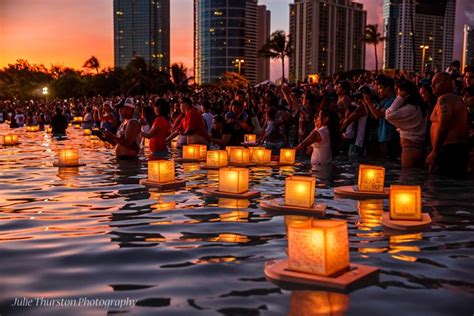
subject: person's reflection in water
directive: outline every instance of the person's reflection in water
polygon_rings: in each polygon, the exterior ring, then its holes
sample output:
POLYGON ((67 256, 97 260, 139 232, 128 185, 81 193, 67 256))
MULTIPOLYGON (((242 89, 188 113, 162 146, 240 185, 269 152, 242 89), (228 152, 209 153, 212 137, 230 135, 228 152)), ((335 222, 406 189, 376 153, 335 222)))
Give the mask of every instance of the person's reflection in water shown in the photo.
POLYGON ((289 316, 321 316, 325 315, 330 316, 341 315, 345 315, 349 308, 349 303, 350 299, 348 294, 323 291, 316 291, 296 290, 291 292, 289 316))

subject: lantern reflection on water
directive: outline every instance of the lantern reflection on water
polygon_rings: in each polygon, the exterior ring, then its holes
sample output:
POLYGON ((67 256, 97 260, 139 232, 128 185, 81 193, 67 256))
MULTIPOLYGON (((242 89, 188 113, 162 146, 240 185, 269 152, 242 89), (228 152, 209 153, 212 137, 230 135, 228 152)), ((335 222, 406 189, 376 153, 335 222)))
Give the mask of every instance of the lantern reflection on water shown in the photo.
POLYGON ((221 222, 248 222, 249 216, 250 213, 246 211, 239 211, 233 210, 235 211, 231 211, 228 213, 219 214, 219 219, 220 217, 221 222))
POLYGON ((348 269, 350 264, 349 259, 349 249, 347 225, 347 221, 335 220, 319 220, 311 219, 311 220, 295 223, 291 223, 288 227, 288 266, 290 270, 324 276, 330 276, 348 269))
POLYGON ((383 214, 383 200, 362 200, 357 202, 358 213, 360 217, 360 222, 356 225, 360 226, 359 229, 363 229, 372 228, 380 226, 382 214, 383 214))
POLYGON ((345 315, 349 307, 349 295, 342 293, 319 291, 298 291, 300 290, 291 292, 289 316, 326 316, 345 315))
POLYGON ((218 200, 218 207, 221 208, 233 208, 237 209, 242 208, 248 208, 251 202, 247 199, 243 199, 227 198, 219 197, 218 200))

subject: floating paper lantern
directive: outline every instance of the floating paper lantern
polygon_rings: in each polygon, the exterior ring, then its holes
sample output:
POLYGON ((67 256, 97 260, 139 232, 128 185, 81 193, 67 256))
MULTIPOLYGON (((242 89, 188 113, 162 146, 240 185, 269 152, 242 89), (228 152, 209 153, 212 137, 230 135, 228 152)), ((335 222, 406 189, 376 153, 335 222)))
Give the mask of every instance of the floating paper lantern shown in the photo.
POLYGON ((207 153, 207 145, 200 144, 196 144, 198 145, 194 145, 197 146, 199 149, 200 157, 198 158, 202 159, 206 159, 207 153))
POLYGON ((315 186, 315 177, 294 176, 290 176, 285 179, 285 205, 291 206, 304 207, 308 208, 314 206, 315 186))
POLYGON ((237 148, 237 149, 241 148, 245 148, 246 147, 238 146, 227 146, 225 147, 228 154, 228 157, 230 157, 231 151, 232 149, 237 148))
POLYGON ((10 146, 14 145, 18 145, 19 143, 19 139, 18 135, 14 134, 8 134, 3 136, 3 145, 10 146))
POLYGON ((323 276, 330 276, 348 269, 350 265, 349 256, 349 249, 347 225, 347 221, 335 220, 318 220, 314 219, 305 223, 299 223, 295 225, 290 224, 288 227, 288 266, 289 270, 323 276))
POLYGON ((79 129, 82 127, 78 124, 75 124, 74 127, 75 129, 79 129))
POLYGON ((83 135, 86 136, 91 136, 92 132, 91 129, 84 129, 83 131, 83 135))
POLYGON ((247 192, 249 187, 249 170, 245 168, 220 168, 219 171, 219 191, 224 192, 238 194, 247 192))
POLYGON ((52 127, 47 127, 46 130, 47 133, 52 133, 52 127))
POLYGON ((245 134, 244 137, 244 142, 248 144, 255 144, 256 142, 256 135, 254 134, 245 134))
POLYGON ((208 151, 207 154, 206 165, 210 167, 224 167, 228 165, 228 156, 227 151, 223 150, 211 150, 213 151, 208 151))
POLYGON ((279 163, 281 164, 292 165, 295 163, 295 158, 296 154, 295 149, 287 148, 281 148, 280 151, 279 163))
POLYGON ((250 153, 249 149, 241 147, 239 148, 231 148, 230 151, 230 156, 229 160, 231 163, 246 164, 250 162, 250 153))
POLYGON ((73 123, 79 124, 82 123, 83 119, 81 116, 77 116, 73 118, 73 123))
POLYGON ((360 165, 359 167, 358 186, 358 190, 362 191, 377 192, 384 192, 385 169, 383 167, 367 165, 360 165))
POLYGON ((252 152, 252 162, 263 164, 270 163, 271 159, 271 150, 263 148, 259 148, 257 149, 253 149, 252 152))
POLYGON ((185 159, 189 159, 196 160, 200 159, 201 155, 201 148, 198 146, 200 145, 184 145, 182 149, 182 158, 185 159))
POLYGON ((175 170, 174 161, 166 160, 153 160, 148 162, 148 180, 152 182, 161 183, 165 183, 170 182, 175 180, 175 170))
POLYGON ((76 149, 68 148, 66 149, 62 149, 59 151, 58 160, 58 165, 61 166, 78 166, 79 164, 79 159, 78 150, 76 149))
POLYGON ((29 132, 35 132, 39 131, 39 126, 37 125, 28 125, 30 126, 26 126, 26 131, 29 132))
POLYGON ((390 220, 422 220, 421 205, 421 190, 420 186, 391 185, 390 188, 390 220))

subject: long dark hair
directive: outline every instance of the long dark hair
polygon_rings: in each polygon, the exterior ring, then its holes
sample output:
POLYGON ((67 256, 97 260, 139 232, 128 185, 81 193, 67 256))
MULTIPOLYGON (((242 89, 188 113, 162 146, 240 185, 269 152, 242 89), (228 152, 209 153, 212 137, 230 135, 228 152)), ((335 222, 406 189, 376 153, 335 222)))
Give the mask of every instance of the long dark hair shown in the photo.
POLYGON ((155 115, 153 109, 149 106, 145 106, 142 108, 142 112, 144 116, 146 121, 150 127, 153 125, 153 122, 155 118, 155 115))
POLYGON ((419 107, 424 117, 427 113, 427 108, 428 110, 427 104, 426 104, 421 96, 417 87, 413 82, 406 80, 399 80, 397 83, 397 88, 402 91, 406 92, 408 96, 406 100, 405 99, 405 104, 410 104, 419 107))
POLYGON ((338 155, 340 146, 341 138, 340 131, 340 127, 338 114, 330 109, 326 108, 322 108, 319 113, 321 121, 324 118, 328 118, 328 124, 327 124, 330 134, 331 145, 332 155, 334 157, 338 155))
POLYGON ((160 98, 155 101, 154 106, 159 109, 159 111, 160 115, 164 117, 165 119, 170 120, 169 115, 170 117, 170 106, 168 102, 164 99, 160 98))

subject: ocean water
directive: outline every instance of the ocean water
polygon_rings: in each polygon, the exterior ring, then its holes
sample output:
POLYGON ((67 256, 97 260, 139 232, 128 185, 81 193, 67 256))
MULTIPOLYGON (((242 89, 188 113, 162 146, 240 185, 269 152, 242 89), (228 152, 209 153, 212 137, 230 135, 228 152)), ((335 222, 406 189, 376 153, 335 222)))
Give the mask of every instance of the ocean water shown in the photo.
MULTIPOLYGON (((204 186, 217 186, 218 172, 201 170, 198 164, 176 164, 176 176, 187 180, 186 188, 161 194, 138 183, 147 176, 146 160, 116 162, 112 148, 82 135, 81 131, 70 128, 68 141, 53 140, 46 132, 27 133, 20 129, 21 146, 0 148, 0 315, 102 315, 118 313, 129 315, 337 315, 472 315, 474 311, 474 179, 454 180, 434 177, 420 171, 401 173, 398 166, 383 163, 387 169, 387 183, 417 184, 422 186, 423 210, 433 218, 431 230, 415 233, 387 233, 380 225, 381 212, 388 209, 387 200, 362 202, 334 197, 332 187, 340 185, 355 184, 358 164, 340 160, 329 170, 312 172, 306 163, 296 167, 273 168, 251 167, 251 187, 261 192, 261 197, 247 201, 204 197, 202 190, 204 186), (318 185, 316 200, 328 205, 327 218, 348 220, 351 262, 380 267, 379 282, 346 294, 303 288, 281 288, 265 279, 263 270, 266 260, 286 258, 287 240, 283 216, 267 213, 259 208, 258 201, 281 196, 286 175, 316 175, 318 185), (61 169, 53 166, 59 147, 78 146, 84 167, 61 169), (105 306, 107 300, 135 300, 133 306, 105 306), (14 306, 16 297, 34 300, 29 306, 14 306), (62 299, 66 301, 58 303, 46 303, 62 299)), ((8 126, 1 124, 0 135, 9 132, 8 126)))

